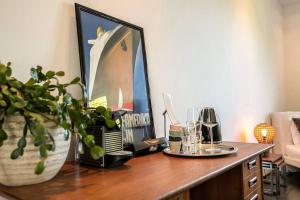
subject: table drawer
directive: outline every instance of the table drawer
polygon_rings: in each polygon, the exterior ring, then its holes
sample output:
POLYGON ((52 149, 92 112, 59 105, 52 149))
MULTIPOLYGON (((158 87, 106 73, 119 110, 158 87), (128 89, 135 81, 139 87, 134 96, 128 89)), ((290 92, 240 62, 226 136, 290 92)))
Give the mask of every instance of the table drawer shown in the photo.
POLYGON ((262 171, 258 170, 252 173, 246 178, 245 177, 243 181, 244 197, 248 196, 251 192, 255 191, 257 188, 261 187, 261 172, 262 171))
POLYGON ((182 192, 171 197, 166 200, 190 200, 189 190, 185 190, 187 191, 182 192))
POLYGON ((259 187, 257 189, 252 192, 246 197, 245 196, 244 200, 261 200, 263 199, 262 194, 262 189, 263 188, 259 187))
POLYGON ((260 170, 261 166, 259 156, 254 156, 256 157, 253 157, 247 160, 243 163, 243 176, 244 178, 248 177, 251 173, 256 171, 259 170, 260 170))

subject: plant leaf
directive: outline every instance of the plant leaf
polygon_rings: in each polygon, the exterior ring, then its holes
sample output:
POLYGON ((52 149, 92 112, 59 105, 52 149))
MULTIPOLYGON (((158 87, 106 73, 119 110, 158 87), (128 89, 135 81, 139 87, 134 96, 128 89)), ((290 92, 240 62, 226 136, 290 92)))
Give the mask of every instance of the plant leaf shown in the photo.
POLYGON ((7 139, 8 137, 6 132, 2 129, 0 129, 0 141, 3 141, 7 139))
POLYGON ((21 109, 25 107, 26 106, 26 102, 24 101, 17 101, 19 102, 14 102, 13 104, 15 108, 21 109))
POLYGON ((73 109, 68 109, 69 117, 70 115, 71 121, 72 121, 79 126, 80 126, 81 122, 81 118, 79 112, 73 109))
POLYGON ((106 112, 106 108, 104 106, 100 106, 96 108, 96 112, 102 114, 102 115, 106 112))
POLYGON ((3 72, 4 74, 6 70, 6 66, 4 64, 0 63, 0 71, 1 75, 3 72))
POLYGON ((39 149, 40 155, 40 157, 46 159, 48 155, 47 152, 47 150, 46 145, 41 145, 39 149))
POLYGON ((64 76, 65 75, 64 71, 59 71, 55 73, 57 74, 55 75, 60 76, 64 76))
POLYGON ((11 80, 7 82, 9 83, 8 84, 12 87, 16 88, 21 89, 22 85, 22 83, 16 80, 11 80))
POLYGON ((44 126, 39 123, 37 123, 37 124, 31 127, 31 128, 33 135, 33 142, 35 146, 39 146, 45 143, 46 139, 46 130, 44 126))
POLYGON ((7 66, 6 75, 10 77, 12 75, 12 71, 11 67, 8 66, 10 65, 7 66))
POLYGON ((80 82, 80 78, 78 77, 74 78, 70 83, 71 84, 76 84, 80 82))
POLYGON ((33 119, 31 120, 37 121, 39 125, 40 124, 43 123, 43 118, 40 114, 31 112, 25 112, 25 115, 29 116, 29 117, 33 119))
POLYGON ((94 137, 93 135, 86 135, 88 136, 84 137, 84 143, 90 148, 95 144, 94 137))
POLYGON ((25 138, 23 137, 21 137, 18 142, 17 146, 20 148, 25 148, 27 143, 25 138))
POLYGON ((15 108, 11 103, 10 105, 7 109, 6 111, 7 115, 11 115, 14 114, 15 110, 15 108))
POLYGON ((1 84, 5 84, 6 80, 6 75, 4 73, 0 73, 0 82, 1 84))
POLYGON ((65 121, 64 121, 60 124, 62 128, 66 129, 70 129, 71 125, 65 121))
POLYGON ((3 94, 8 96, 9 94, 10 96, 10 93, 8 89, 8 86, 6 85, 2 85, 1 88, 3 90, 1 90, 3 94))
POLYGON ((51 144, 46 144, 46 149, 49 151, 55 151, 55 146, 51 144))
POLYGON ((35 79, 32 78, 28 80, 25 84, 27 86, 31 86, 35 84, 36 83, 35 79))
POLYGON ((49 71, 46 73, 46 77, 49 79, 53 78, 55 76, 55 72, 53 71, 49 71))
POLYGON ((115 127, 115 121, 111 119, 106 118, 105 120, 105 124, 107 127, 107 128, 111 129, 115 127))
POLYGON ((13 150, 10 157, 12 158, 10 159, 16 159, 23 154, 22 151, 23 150, 19 148, 15 148, 17 149, 13 150))
POLYGON ((45 168, 44 161, 40 161, 36 166, 35 170, 35 174, 39 175, 40 174, 45 170, 45 168))
POLYGON ((103 156, 105 152, 104 149, 99 146, 96 145, 94 146, 90 149, 90 154, 94 160, 98 160, 99 159, 103 156))
POLYGON ((24 149, 23 148, 19 148, 20 152, 20 156, 23 156, 24 152, 24 149))

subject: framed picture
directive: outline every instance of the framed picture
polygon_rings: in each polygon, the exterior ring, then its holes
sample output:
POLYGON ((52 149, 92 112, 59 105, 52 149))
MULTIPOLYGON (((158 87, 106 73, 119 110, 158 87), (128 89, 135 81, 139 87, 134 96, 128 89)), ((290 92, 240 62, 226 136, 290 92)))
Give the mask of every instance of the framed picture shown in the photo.
POLYGON ((101 105, 112 109, 115 111, 126 112, 121 121, 124 133, 124 142, 135 145, 135 151, 145 147, 144 140, 156 138, 155 137, 147 72, 147 65, 143 29, 137 26, 113 17, 91 9, 75 3, 75 6, 81 69, 83 82, 86 86, 89 99, 89 107, 96 107, 101 105))

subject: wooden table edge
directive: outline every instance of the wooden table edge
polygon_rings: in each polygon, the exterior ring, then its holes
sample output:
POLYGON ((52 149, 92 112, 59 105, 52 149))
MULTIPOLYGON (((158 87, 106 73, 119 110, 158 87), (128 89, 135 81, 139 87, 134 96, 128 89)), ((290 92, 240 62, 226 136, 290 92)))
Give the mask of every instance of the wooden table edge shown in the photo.
MULTIPOLYGON (((175 195, 188 190, 204 182, 221 174, 227 171, 228 171, 254 156, 261 154, 274 147, 274 144, 269 144, 269 146, 265 146, 265 147, 257 151, 256 152, 244 157, 221 168, 198 178, 188 183, 178 187, 164 194, 159 195, 155 198, 160 199, 166 199, 171 197, 175 195)), ((15 199, 16 200, 21 199, 10 193, 5 192, 7 191, 0 190, 0 198, 2 194, 4 196, 3 197, 8 199, 9 200, 15 199)), ((225 145, 227 143, 234 145, 234 143, 240 143, 238 142, 228 142, 224 141, 225 145)), ((66 164, 72 164, 75 162, 66 162, 66 164)), ((250 144, 258 144, 256 143, 247 143, 250 144)), ((240 151, 236 152, 239 153, 239 152, 240 151)), ((159 152, 162 153, 164 152, 159 152)))

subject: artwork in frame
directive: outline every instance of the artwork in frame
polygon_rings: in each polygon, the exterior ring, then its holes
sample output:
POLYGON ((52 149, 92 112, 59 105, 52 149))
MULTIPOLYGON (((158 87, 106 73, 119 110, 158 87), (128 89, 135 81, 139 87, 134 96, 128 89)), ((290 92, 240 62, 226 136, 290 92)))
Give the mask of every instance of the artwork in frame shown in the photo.
POLYGON ((145 140, 155 138, 155 134, 152 113, 147 72, 147 66, 143 29, 137 26, 81 5, 75 4, 78 38, 82 80, 86 86, 89 100, 89 107, 96 107, 101 105, 106 107, 111 108, 115 111, 126 111, 126 114, 122 116, 122 128, 124 135, 124 142, 130 144, 134 144, 135 152, 144 149, 146 145, 145 140))

